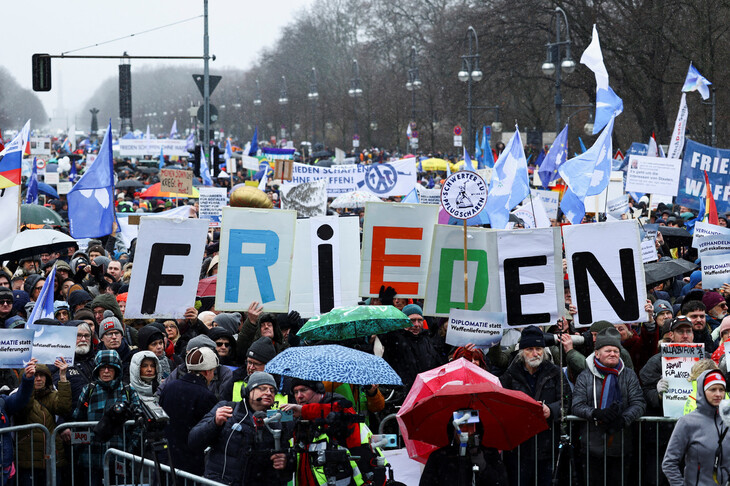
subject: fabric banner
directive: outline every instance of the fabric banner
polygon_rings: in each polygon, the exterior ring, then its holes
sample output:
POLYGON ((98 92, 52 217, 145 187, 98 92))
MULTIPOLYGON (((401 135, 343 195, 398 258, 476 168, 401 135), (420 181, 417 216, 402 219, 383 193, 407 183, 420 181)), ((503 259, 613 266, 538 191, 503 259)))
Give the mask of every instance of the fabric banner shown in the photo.
POLYGON ((299 218, 303 218, 319 216, 325 216, 327 212, 327 179, 322 179, 306 183, 295 185, 285 185, 281 187, 279 193, 281 200, 281 207, 285 210, 296 210, 299 218))
POLYGON ((179 156, 190 157, 191 153, 186 150, 186 140, 168 139, 119 139, 119 140, 119 155, 123 157, 155 156, 159 156, 161 152, 167 156, 179 156))
POLYGON ((448 325, 445 340, 446 344, 454 346, 464 346, 471 343, 479 347, 489 347, 495 345, 501 340, 506 314, 499 312, 495 313, 465 310, 461 309, 452 309, 449 315, 448 325))
POLYGON ((202 186, 198 188, 199 194, 199 218, 209 220, 209 227, 220 227, 222 220, 222 208, 227 205, 227 188, 207 187, 202 186))
POLYGON ((693 390, 692 383, 689 379, 692 366, 698 361, 704 357, 704 344, 684 343, 661 343, 662 360, 662 377, 669 382, 669 388, 662 396, 662 403, 665 417, 682 417, 684 413, 684 406, 687 399, 693 390))
POLYGON ((697 246, 702 268, 702 285, 703 289, 717 289, 722 288, 723 284, 730 283, 730 235, 721 235, 717 236, 705 236, 698 241, 697 246))
POLYGON ((685 133, 688 116, 688 111, 686 103, 686 93, 683 92, 681 96, 680 104, 675 122, 666 156, 672 159, 681 157, 681 153, 685 142, 685 133))
POLYGON ((707 171, 718 214, 722 214, 730 211, 730 149, 719 149, 701 144, 688 139, 683 160, 676 203, 694 209, 700 209, 700 199, 704 198, 706 194, 703 171, 707 171))
POLYGON ((23 368, 32 357, 32 347, 34 334, 34 330, 30 329, 0 329, 0 368, 23 368))

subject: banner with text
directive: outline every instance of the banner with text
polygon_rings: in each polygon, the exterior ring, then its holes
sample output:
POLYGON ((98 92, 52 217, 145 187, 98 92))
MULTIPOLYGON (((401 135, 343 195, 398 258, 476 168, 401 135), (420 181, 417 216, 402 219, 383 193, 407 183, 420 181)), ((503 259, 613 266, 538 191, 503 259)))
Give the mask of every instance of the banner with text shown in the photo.
POLYGON ((198 188, 199 194, 199 218, 209 220, 209 227, 220 227, 222 220, 222 208, 227 205, 227 188, 205 187, 202 186, 198 188))
POLYGON ((665 417, 680 417, 684 415, 684 406, 687 399, 693 390, 693 385, 689 379, 692 366, 698 361, 704 357, 704 344, 684 343, 661 343, 662 360, 662 377, 669 382, 669 388, 662 396, 663 411, 665 417))
POLYGON ((629 162, 625 188, 626 192, 632 192, 656 194, 668 196, 673 196, 677 195, 680 173, 682 162, 680 159, 669 159, 662 157, 653 157, 632 155, 629 162))
POLYGON ((471 343, 479 347, 489 347, 495 345, 501 340, 505 318, 505 314, 500 312, 486 312, 458 309, 452 309, 449 315, 448 325, 445 340, 446 344, 454 346, 464 346, 471 343))
POLYGON ((187 142, 183 139, 179 140, 175 139, 119 139, 119 156, 126 157, 155 156, 159 156, 161 152, 167 156, 177 156, 190 157, 191 155, 186 148, 187 142))
POLYGON ((39 364, 52 365, 58 357, 63 357, 66 362, 72 365, 74 361, 77 331, 76 326, 72 327, 48 325, 40 325, 38 330, 34 332, 32 347, 32 357, 37 359, 39 364))
POLYGON ((0 329, 0 368, 23 368, 32 357, 32 348, 34 333, 34 329, 0 329))
POLYGON ((686 144, 680 177, 680 182, 676 203, 693 209, 699 209, 700 199, 705 197, 706 192, 703 171, 707 171, 711 188, 719 215, 730 211, 730 149, 719 149, 701 144, 688 139, 686 144))
POLYGON ((700 239, 697 246, 702 268, 702 289, 719 289, 726 283, 730 284, 730 235, 719 235, 717 236, 706 236, 700 239))

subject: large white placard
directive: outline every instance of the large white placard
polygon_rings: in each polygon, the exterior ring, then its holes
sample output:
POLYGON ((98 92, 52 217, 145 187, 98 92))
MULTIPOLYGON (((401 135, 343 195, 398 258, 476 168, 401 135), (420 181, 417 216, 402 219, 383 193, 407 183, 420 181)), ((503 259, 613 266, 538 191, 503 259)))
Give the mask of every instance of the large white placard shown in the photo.
POLYGON ((239 311, 247 309, 252 301, 260 302, 266 312, 288 312, 296 216, 296 211, 224 207, 223 212, 223 219, 220 242, 220 259, 216 293, 216 309, 226 311, 239 311))
POLYGON ((142 217, 140 221, 138 237, 135 253, 135 260, 129 287, 125 318, 183 318, 186 309, 194 304, 208 228, 208 221, 204 219, 151 218, 142 217))
MULTIPOLYGON (((187 140, 169 139, 119 139, 119 154, 123 157, 154 156, 159 156, 161 152, 167 156, 181 156, 188 157, 192 155, 186 150, 187 140)), ((94 162, 86 162, 89 165, 94 162)))
POLYGON ((40 325, 34 334, 32 348, 32 357, 37 359, 39 364, 44 364, 49 365, 54 363, 57 358, 62 357, 70 365, 74 363, 77 331, 76 327, 59 326, 49 325, 40 325))
POLYGON ((692 366, 698 361, 704 357, 704 344, 688 343, 661 343, 662 356, 661 360, 662 368, 662 377, 669 382, 669 388, 662 396, 662 403, 665 417, 680 417, 684 415, 684 406, 688 396, 693 392, 693 385, 689 379, 692 366))
POLYGON ((656 194, 668 196, 676 196, 678 191, 679 180, 682 161, 679 159, 669 159, 662 157, 653 157, 632 155, 630 159, 628 168, 625 188, 626 192, 634 192, 656 194))
POLYGON ((281 187, 279 193, 281 201, 282 209, 296 210, 299 218, 319 216, 325 216, 327 212, 327 181, 322 179, 306 183, 295 185, 285 185, 281 187))
POLYGON ((434 227, 437 222, 439 206, 418 204, 367 202, 366 206, 363 227, 360 280, 360 296, 378 296, 381 285, 394 287, 400 297, 409 298, 423 298, 426 291, 426 277, 434 227))
POLYGON ((705 236, 698 241, 697 246, 702 268, 702 285, 704 289, 717 289, 722 288, 723 284, 730 283, 730 235, 718 235, 714 236, 705 236))
POLYGON ((0 190, 0 213, 3 217, 0 217, 0 234, 2 238, 6 238, 17 233, 18 229, 19 206, 20 202, 19 196, 20 192, 20 186, 11 186, 0 190))
POLYGON ((356 306, 359 300, 358 289, 358 281, 351 276, 360 274, 359 217, 346 217, 328 216, 296 220, 296 228, 291 288, 290 309, 298 311, 302 317, 306 318, 325 313, 335 307, 356 306))
POLYGON ((0 368, 23 368, 30 360, 32 356, 32 348, 34 333, 34 329, 6 329, 2 328, 0 331, 0 368))
POLYGON ((524 327, 530 325, 553 325, 562 315, 564 307, 564 297, 562 273, 562 251, 559 227, 508 231, 497 232, 497 245, 499 260, 499 280, 502 309, 506 314, 506 323, 508 327, 524 327))
POLYGON ((630 323, 642 321, 645 317, 644 307, 646 300, 645 276, 643 267, 638 224, 637 220, 627 220, 611 222, 563 226, 563 233, 572 300, 577 307, 578 312, 573 323, 578 327, 585 327, 599 320, 606 320, 612 323, 630 323))
POLYGON ((222 208, 227 205, 227 188, 203 187, 198 187, 199 195, 199 219, 208 219, 210 227, 220 227, 222 220, 222 208))
POLYGON ((446 344, 454 346, 464 346, 468 344, 473 344, 479 347, 489 347, 501 341, 505 319, 505 314, 500 312, 493 313, 489 312, 474 311, 459 309, 452 309, 449 315, 448 327, 445 340, 446 344))
POLYGON ((730 228, 728 228, 704 222, 699 221, 696 222, 694 227, 693 236, 692 247, 698 248, 698 244, 701 239, 707 236, 724 235, 730 236, 730 228))

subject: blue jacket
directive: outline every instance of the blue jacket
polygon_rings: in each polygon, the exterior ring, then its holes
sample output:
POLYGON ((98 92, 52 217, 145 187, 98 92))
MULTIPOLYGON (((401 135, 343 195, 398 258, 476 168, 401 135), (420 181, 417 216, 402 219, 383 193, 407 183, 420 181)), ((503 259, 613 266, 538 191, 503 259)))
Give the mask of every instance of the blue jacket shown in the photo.
MULTIPOLYGON (((28 403, 33 392, 34 384, 34 378, 27 378, 23 372, 21 383, 17 391, 10 395, 0 395, 0 428, 5 428, 11 426, 10 422, 11 416, 21 411, 28 403)), ((14 446, 12 436, 9 432, 2 435, 2 450, 0 458, 1 459, 3 468, 8 467, 12 463, 14 455, 14 446)))

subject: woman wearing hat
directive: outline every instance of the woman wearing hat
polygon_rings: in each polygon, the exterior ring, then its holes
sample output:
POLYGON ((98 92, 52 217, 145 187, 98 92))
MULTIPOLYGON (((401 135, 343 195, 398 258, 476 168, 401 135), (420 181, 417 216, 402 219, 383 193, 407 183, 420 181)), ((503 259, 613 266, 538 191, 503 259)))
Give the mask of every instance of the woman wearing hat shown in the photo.
POLYGON ((700 375, 697 381, 698 386, 697 409, 679 419, 670 438, 662 464, 662 469, 671 486, 690 485, 706 485, 725 484, 730 478, 730 436, 727 432, 730 428, 722 420, 719 413, 720 402, 725 398, 726 380, 718 370, 709 370, 700 375), (679 468, 683 461, 684 469, 679 468))

